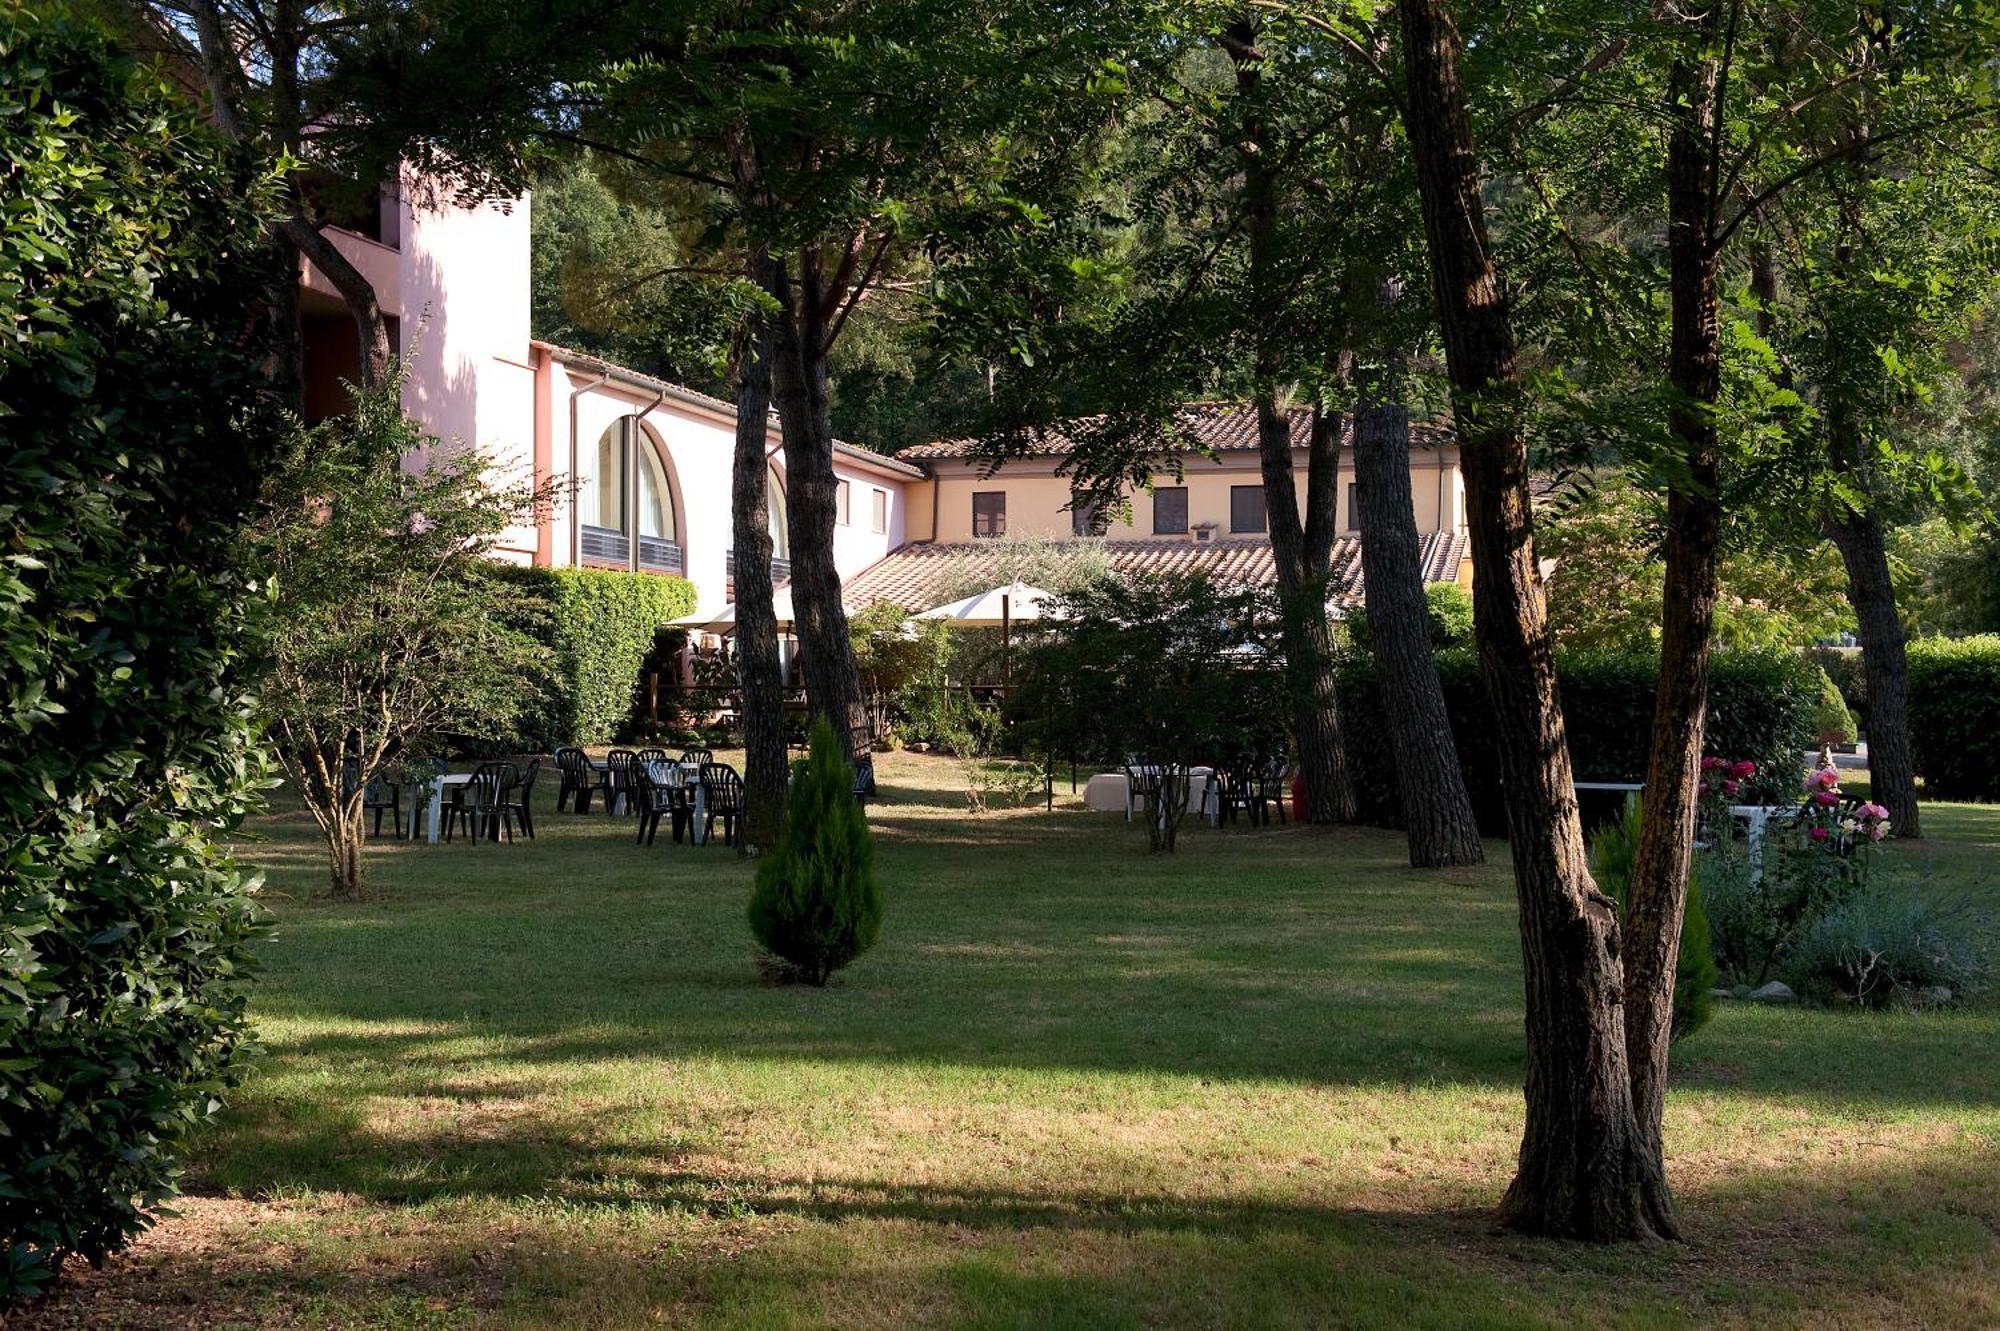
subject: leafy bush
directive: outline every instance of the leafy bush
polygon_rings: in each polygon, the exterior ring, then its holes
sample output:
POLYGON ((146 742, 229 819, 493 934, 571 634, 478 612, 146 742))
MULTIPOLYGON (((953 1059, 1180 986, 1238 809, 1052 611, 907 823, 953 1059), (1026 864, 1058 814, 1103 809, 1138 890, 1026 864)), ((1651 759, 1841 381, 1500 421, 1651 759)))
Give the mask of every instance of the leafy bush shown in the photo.
POLYGON ((122 1247, 177 1190, 184 1152, 242 1074, 252 1045, 246 1003, 260 921, 253 886, 222 844, 254 801, 264 767, 252 724, 262 593, 236 542, 277 432, 252 337, 261 285, 281 274, 264 239, 267 187, 172 94, 160 74, 140 69, 106 36, 41 5, 0 10, 0 58, 6 69, 0 152, 8 182, 0 255, 0 429, 0 731, 0 1302, 46 1285, 73 1256, 95 1262, 122 1247))
POLYGON ((542 695, 521 722, 525 746, 542 750, 560 744, 601 744, 619 736, 630 722, 643 680, 642 671, 662 626, 693 611, 696 597, 692 584, 679 577, 596 569, 513 568, 501 575, 518 581, 543 604, 540 634, 552 653, 552 668, 543 681, 542 695))
MULTIPOLYGON (((1471 642, 1473 630, 1473 604, 1469 594, 1455 583, 1429 583, 1424 587, 1432 642, 1439 649, 1462 646, 1471 642)), ((1366 609, 1357 607, 1342 621, 1346 644, 1351 651, 1372 652, 1371 630, 1366 609)))
POLYGON ((1811 722, 1815 737, 1823 744, 1838 745, 1852 745, 1858 737, 1857 727, 1838 686, 1823 667, 1815 666, 1819 676, 1819 691, 1811 722))
MULTIPOLYGON (((1812 716, 1819 696, 1816 670, 1792 653, 1720 652, 1713 659, 1707 730, 1709 751, 1754 761, 1758 771, 1741 792, 1744 802, 1785 802, 1796 797, 1801 752, 1813 741, 1812 716)), ((1657 658, 1645 654, 1561 652, 1556 661, 1575 777, 1581 781, 1636 782, 1643 779, 1657 674, 1657 658)), ((1370 657, 1347 655, 1338 667, 1349 762, 1363 821, 1385 826, 1401 825, 1392 754, 1370 657)), ((1489 711, 1472 651, 1457 648, 1438 654, 1440 680, 1477 821, 1486 836, 1506 834, 1489 711)))
MULTIPOLYGON (((1699 862, 1691 865, 1674 984, 1671 1041, 1676 1043, 1700 1028, 1711 1018, 1718 971, 1712 951, 1709 925, 1703 907, 1699 862)), ((1591 846, 1591 870, 1597 885, 1624 909, 1631 868, 1637 851, 1642 813, 1639 799, 1628 799, 1621 818, 1599 830, 1591 846)))
POLYGON ((1855 893, 1811 921, 1792 946, 1783 969, 1788 983, 1801 995, 1869 1007, 1885 1006, 1900 997, 1920 996, 1928 989, 1937 1001, 1953 1001, 1982 990, 1990 972, 1962 912, 1925 901, 1911 893, 1877 886, 1855 893))
POLYGON ((813 725, 808 758, 794 767, 778 844, 760 863, 748 914, 752 931, 763 947, 780 959, 798 979, 818 986, 873 945, 879 932, 882 904, 875 875, 872 836, 852 791, 853 773, 828 722, 821 716, 813 725))
POLYGON ((1956 639, 1924 638, 1909 644, 1910 730, 1916 768, 1930 798, 1988 802, 2000 799, 2000 634, 1956 639))
POLYGON ((1816 646, 1807 650, 1806 658, 1824 670, 1839 691, 1858 732, 1865 732, 1867 712, 1867 689, 1863 656, 1859 648, 1823 646, 1816 646))

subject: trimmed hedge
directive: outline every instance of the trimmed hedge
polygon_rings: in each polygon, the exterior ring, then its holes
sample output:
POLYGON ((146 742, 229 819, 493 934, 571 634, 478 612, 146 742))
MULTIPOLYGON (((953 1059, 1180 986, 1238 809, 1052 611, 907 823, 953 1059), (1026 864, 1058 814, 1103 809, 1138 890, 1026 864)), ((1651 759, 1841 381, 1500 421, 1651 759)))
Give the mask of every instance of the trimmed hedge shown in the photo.
POLYGON ((1908 648, 1910 727, 1915 767, 1929 798, 1986 802, 2000 800, 2000 634, 1954 639, 1925 638, 1912 641, 1908 648))
MULTIPOLYGON (((1819 670, 1796 655, 1734 651, 1715 655, 1712 667, 1706 751, 1757 762, 1760 774, 1744 789, 1745 800, 1788 800, 1796 797, 1800 753, 1815 742, 1813 720, 1819 697, 1819 670)), ((1657 659, 1649 654, 1565 653, 1558 655, 1558 674, 1576 780, 1635 783, 1643 779, 1657 676, 1657 659)), ((1342 718, 1361 821, 1381 826, 1400 827, 1402 818, 1393 758, 1371 658, 1350 656, 1339 667, 1342 718)), ((1456 743, 1479 826, 1485 835, 1506 834, 1490 716, 1472 651, 1465 649, 1439 653, 1438 667, 1456 743)))
POLYGON ((559 744, 596 744, 614 740, 630 718, 641 673, 661 627, 694 611, 696 597, 693 585, 683 578, 612 570, 509 568, 503 575, 519 581, 542 602, 542 613, 526 628, 551 649, 553 664, 538 701, 523 719, 521 741, 527 748, 546 749, 559 744))

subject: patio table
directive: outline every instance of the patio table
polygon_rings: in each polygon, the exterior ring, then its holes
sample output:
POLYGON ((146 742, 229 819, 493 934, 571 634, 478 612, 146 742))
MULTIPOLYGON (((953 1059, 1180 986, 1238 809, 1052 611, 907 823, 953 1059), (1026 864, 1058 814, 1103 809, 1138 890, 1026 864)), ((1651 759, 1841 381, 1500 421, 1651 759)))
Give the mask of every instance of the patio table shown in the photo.
MULTIPOLYGON (((1195 809, 1213 825, 1219 825, 1220 808, 1213 768, 1205 766, 1195 766, 1187 769, 1186 805, 1195 809)), ((1110 775, 1125 783, 1123 795, 1126 822, 1132 821, 1135 808, 1135 799, 1128 779, 1123 771, 1110 775)), ((1159 769, 1155 764, 1129 769, 1144 775, 1157 776, 1159 769)))
POLYGON ((1749 857, 1753 876, 1761 878, 1763 862, 1763 852, 1767 829, 1772 817, 1797 813, 1796 807, 1789 805, 1735 805, 1729 807, 1730 817, 1746 825, 1749 857))
POLYGON ((446 787, 462 788, 472 780, 472 773, 445 773, 434 778, 428 783, 429 793, 427 804, 412 799, 410 837, 413 841, 418 833, 419 808, 426 809, 428 823, 427 840, 431 845, 440 841, 443 797, 446 787))

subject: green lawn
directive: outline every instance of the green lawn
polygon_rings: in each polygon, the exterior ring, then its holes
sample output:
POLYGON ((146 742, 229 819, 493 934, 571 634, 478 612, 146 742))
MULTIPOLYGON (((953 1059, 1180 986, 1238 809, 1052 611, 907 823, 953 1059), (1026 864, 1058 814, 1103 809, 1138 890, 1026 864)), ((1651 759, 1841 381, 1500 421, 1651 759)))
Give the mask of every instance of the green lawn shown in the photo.
MULTIPOLYGON (((944 759, 883 758, 886 803, 873 811, 888 913, 881 944, 825 992, 760 984, 744 919, 750 869, 721 848, 633 847, 628 822, 544 815, 533 846, 384 846, 371 855, 375 900, 326 902, 310 827, 298 816, 267 819, 256 847, 279 926, 258 1001, 269 1055, 197 1161, 182 1216, 36 1314, 37 1325, 905 1327, 1990 1326, 2000 1322, 2000 1007, 1876 1016, 1730 1005, 1678 1054, 1669 1164, 1691 1237, 1686 1245, 1590 1250, 1497 1235, 1486 1215, 1507 1181, 1519 1126, 1523 1051, 1513 902, 1505 868, 1418 875, 1394 833, 1190 828, 1176 858, 1153 858, 1120 818, 1069 811, 964 816, 944 759)), ((1999 907, 2000 809, 1928 808, 1924 882, 1999 907)))

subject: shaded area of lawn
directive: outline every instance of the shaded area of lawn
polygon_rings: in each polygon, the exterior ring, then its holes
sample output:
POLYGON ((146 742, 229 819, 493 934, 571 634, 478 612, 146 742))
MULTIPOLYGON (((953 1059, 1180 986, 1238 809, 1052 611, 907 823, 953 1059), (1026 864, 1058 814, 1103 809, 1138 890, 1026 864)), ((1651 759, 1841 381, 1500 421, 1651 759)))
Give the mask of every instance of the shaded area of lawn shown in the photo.
MULTIPOLYGON (((252 854, 269 869, 280 930, 260 1000, 271 1055, 195 1168, 196 1201, 137 1254, 37 1315, 87 1323, 365 1326, 552 1325, 881 1326, 1863 1324, 1981 1325, 2000 1311, 2000 1007, 1883 1016, 1731 1006, 1678 1055, 1670 1150, 1693 1242, 1654 1250, 1583 1251, 1495 1236, 1483 1216, 1507 1179, 1520 1123, 1519 962, 1505 868, 1417 875, 1394 834, 1320 828, 1189 832, 1176 858, 1153 858, 1120 818, 1066 811, 966 817, 954 811, 950 762, 905 756, 881 762, 887 802, 872 813, 889 911, 882 944, 828 992, 760 985, 743 919, 751 868, 720 849, 631 845, 628 822, 546 815, 534 846, 387 846, 371 857, 378 898, 355 905, 308 899, 321 880, 307 823, 278 816, 252 854)), ((1926 890, 1967 894, 1991 911, 2000 809, 1927 808, 1926 890)))

